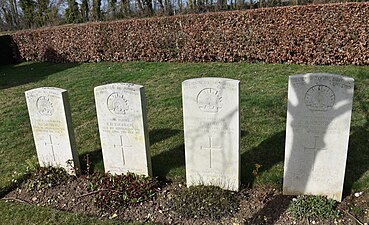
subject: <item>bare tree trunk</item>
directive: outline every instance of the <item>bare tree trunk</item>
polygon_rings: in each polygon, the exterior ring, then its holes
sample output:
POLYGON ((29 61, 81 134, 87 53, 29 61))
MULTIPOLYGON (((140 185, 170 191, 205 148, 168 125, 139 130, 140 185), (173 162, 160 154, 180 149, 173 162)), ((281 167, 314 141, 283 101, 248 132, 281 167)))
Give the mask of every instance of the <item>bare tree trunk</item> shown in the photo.
POLYGON ((83 22, 87 22, 89 19, 89 7, 88 0, 82 0, 81 8, 81 12, 82 20, 83 22))
POLYGON ((130 16, 130 4, 129 0, 121 0, 121 4, 120 9, 121 17, 125 18, 130 16))
POLYGON ((93 13, 93 18, 95 21, 99 21, 101 18, 101 0, 93 0, 93 10, 92 15, 93 13))
POLYGON ((172 5, 170 1, 171 0, 165 0, 165 11, 167 16, 173 15, 173 10, 172 5))
POLYGON ((193 1, 192 0, 188 0, 188 9, 191 10, 193 9, 193 1))
POLYGON ((10 0, 11 11, 12 17, 12 29, 15 29, 18 25, 18 12, 16 0, 10 0))
POLYGON ((143 14, 144 16, 144 9, 143 4, 141 0, 136 0, 137 5, 139 10, 142 16, 143 14))
POLYGON ((182 12, 183 7, 182 2, 181 0, 177 0, 178 8, 179 12, 182 12))
POLYGON ((144 0, 145 4, 146 17, 147 16, 152 16, 154 13, 153 9, 152 0, 144 0))
POLYGON ((108 15, 109 19, 114 20, 116 17, 116 0, 109 0, 108 3, 108 15))

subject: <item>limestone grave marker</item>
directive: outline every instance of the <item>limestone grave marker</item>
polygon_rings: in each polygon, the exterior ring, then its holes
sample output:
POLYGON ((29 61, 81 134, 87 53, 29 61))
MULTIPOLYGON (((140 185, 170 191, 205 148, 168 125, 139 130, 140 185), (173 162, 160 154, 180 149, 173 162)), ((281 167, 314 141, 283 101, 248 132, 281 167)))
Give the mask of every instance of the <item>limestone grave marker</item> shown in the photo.
POLYGON ((354 79, 342 76, 330 74, 304 74, 289 77, 288 92, 288 101, 284 171, 283 193, 289 195, 323 195, 341 202, 347 155, 352 107, 352 101, 354 89, 354 79))
POLYGON ((185 150, 186 176, 187 186, 200 185, 214 185, 229 190, 238 191, 240 182, 240 156, 239 147, 240 133, 239 110, 239 81, 230 79, 220 78, 197 78, 193 79, 185 80, 182 85, 184 124, 185 150))
POLYGON ((51 87, 43 87, 30 90, 25 92, 26 100, 36 148, 38 159, 40 166, 44 167, 48 166, 63 167, 71 174, 78 174, 80 171, 80 166, 79 161, 72 124, 70 109, 68 99, 67 91, 63 89, 51 87))
POLYGON ((144 86, 125 83, 114 83, 96 87, 94 88, 99 130, 103 156, 105 171, 114 174, 120 174, 130 172, 150 176, 152 175, 151 166, 151 160, 149 152, 149 144, 147 124, 146 105, 144 91, 144 86))

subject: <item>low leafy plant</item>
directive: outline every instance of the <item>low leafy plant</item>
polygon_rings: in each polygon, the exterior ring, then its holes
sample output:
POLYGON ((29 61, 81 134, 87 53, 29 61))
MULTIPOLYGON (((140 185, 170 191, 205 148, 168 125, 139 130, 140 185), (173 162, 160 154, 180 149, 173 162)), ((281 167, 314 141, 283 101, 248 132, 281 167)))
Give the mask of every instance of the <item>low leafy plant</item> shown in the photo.
POLYGON ((259 173, 259 169, 263 166, 257 163, 254 164, 254 168, 252 172, 252 173, 256 180, 257 179, 258 179, 260 174, 259 173))
POLYGON ((128 205, 131 204, 145 201, 153 198, 159 190, 159 182, 155 178, 138 175, 133 173, 129 173, 121 175, 115 175, 100 173, 95 173, 90 179, 90 186, 92 191, 96 191, 97 193, 95 200, 95 204, 100 208, 107 209, 111 209, 115 210, 128 205))
POLYGON ((288 209, 292 214, 294 218, 299 219, 308 219, 306 220, 321 219, 319 220, 338 218, 340 215, 340 211, 336 209, 337 201, 321 196, 299 196, 293 200, 288 209))
POLYGON ((363 213, 363 209, 359 207, 355 206, 354 207, 353 206, 351 210, 352 212, 355 216, 361 215, 363 213))
POLYGON ((192 186, 194 187, 180 189, 177 194, 177 197, 173 198, 172 207, 174 211, 187 218, 209 218, 217 220, 225 216, 238 210, 239 205, 239 201, 236 196, 234 192, 221 189, 221 188, 213 186, 205 186, 202 185, 198 186, 192 186))
POLYGON ((64 168, 48 167, 39 167, 30 175, 30 179, 27 180, 26 185, 27 189, 30 190, 34 190, 36 191, 41 190, 47 188, 54 187, 61 184, 66 182, 69 179, 73 177, 74 176, 69 175, 64 168))

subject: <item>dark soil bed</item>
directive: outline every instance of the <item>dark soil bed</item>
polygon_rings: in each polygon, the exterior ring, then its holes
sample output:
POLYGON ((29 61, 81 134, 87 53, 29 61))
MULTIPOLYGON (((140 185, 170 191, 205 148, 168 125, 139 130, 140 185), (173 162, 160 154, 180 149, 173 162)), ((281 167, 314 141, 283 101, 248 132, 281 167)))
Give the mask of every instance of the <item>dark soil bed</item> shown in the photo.
MULTIPOLYGON (((368 217, 367 213, 368 209, 367 201, 368 197, 367 193, 358 193, 345 197, 343 201, 338 206, 342 213, 340 218, 330 221, 303 221, 294 219, 287 209, 294 196, 283 196, 280 190, 262 186, 254 188, 242 188, 238 193, 234 193, 236 201, 232 208, 224 210, 220 219, 215 216, 217 215, 205 217, 188 217, 184 214, 178 213, 178 208, 173 207, 173 202, 177 199, 182 198, 179 193, 183 193, 187 189, 182 180, 168 181, 164 183, 155 197, 149 201, 133 204, 119 210, 100 209, 94 204, 97 193, 89 190, 89 181, 86 177, 82 176, 77 178, 69 178, 68 181, 54 187, 46 188, 39 191, 29 191, 24 183, 14 190, 6 195, 2 200, 9 201, 22 202, 39 206, 55 208, 61 210, 81 213, 97 217, 103 217, 128 222, 138 221, 142 223, 147 222, 152 222, 160 224, 272 224, 361 224, 357 221, 368 222, 368 217)), ((183 204, 183 208, 188 207, 183 204)))

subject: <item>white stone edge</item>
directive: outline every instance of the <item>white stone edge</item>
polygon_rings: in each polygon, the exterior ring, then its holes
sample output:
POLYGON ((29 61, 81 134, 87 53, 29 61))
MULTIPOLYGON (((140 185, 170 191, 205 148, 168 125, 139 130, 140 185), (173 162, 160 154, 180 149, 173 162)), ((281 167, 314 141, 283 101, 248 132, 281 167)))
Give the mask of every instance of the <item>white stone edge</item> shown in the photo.
POLYGON ((292 78, 297 77, 314 76, 326 76, 335 77, 339 77, 345 80, 346 81, 350 81, 354 82, 354 78, 346 76, 336 74, 326 73, 308 73, 304 74, 299 74, 288 76, 292 78))
POLYGON ((55 91, 59 91, 61 93, 68 91, 66 90, 61 88, 55 87, 38 87, 40 88, 36 88, 25 91, 26 96, 28 94, 26 93, 31 93, 39 91, 48 91, 46 90, 55 91))
POLYGON ((114 86, 114 85, 116 86, 132 88, 139 89, 143 88, 144 86, 142 85, 130 83, 118 82, 114 83, 105 84, 94 87, 94 90, 97 90, 102 88, 114 86))
POLYGON ((224 81, 235 82, 240 82, 239 80, 227 78, 217 77, 202 77, 198 78, 194 78, 188 79, 183 81, 182 84, 189 82, 193 82, 199 80, 213 80, 213 79, 215 80, 216 79, 224 81))

